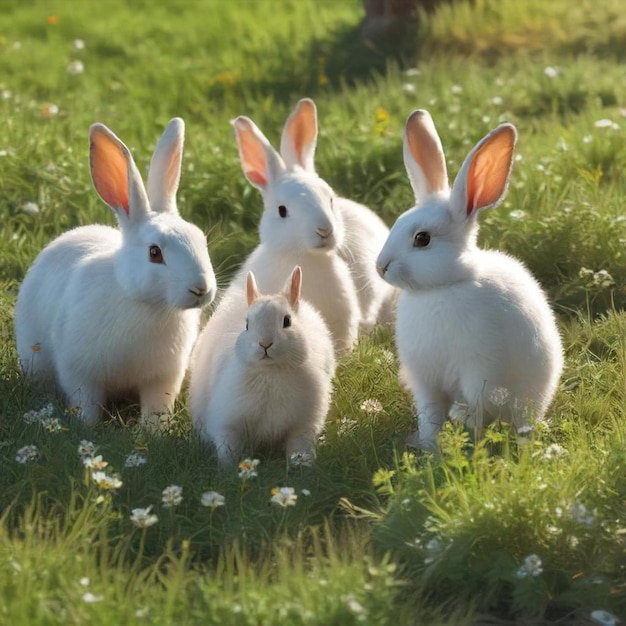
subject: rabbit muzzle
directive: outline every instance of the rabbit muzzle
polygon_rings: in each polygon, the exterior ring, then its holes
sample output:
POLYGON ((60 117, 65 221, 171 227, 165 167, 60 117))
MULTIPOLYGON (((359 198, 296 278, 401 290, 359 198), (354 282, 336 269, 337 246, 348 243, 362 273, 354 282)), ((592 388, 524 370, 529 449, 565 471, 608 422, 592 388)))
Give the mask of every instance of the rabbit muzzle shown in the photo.
POLYGON ((268 354, 268 350, 272 347, 273 343, 272 341, 266 340, 260 340, 258 343, 261 348, 263 349, 264 353, 261 357, 261 360, 267 359, 271 359, 272 357, 268 354))
POLYGON ((318 236, 320 238, 316 247, 323 250, 329 250, 335 248, 336 241, 332 227, 328 227, 326 228, 317 228, 315 232, 318 236))

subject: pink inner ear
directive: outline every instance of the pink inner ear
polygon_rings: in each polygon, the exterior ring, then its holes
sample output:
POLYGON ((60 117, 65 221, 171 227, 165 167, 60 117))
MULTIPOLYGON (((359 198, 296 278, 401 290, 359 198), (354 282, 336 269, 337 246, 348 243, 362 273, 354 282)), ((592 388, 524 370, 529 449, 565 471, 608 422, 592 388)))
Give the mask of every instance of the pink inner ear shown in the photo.
POLYGON ((122 149, 113 139, 101 132, 96 131, 92 134, 90 146, 90 163, 92 178, 97 191, 103 200, 110 206, 114 208, 120 207, 129 215, 129 199, 128 164, 122 149))
POLYGON ((247 178, 254 184, 264 187, 267 186, 267 180, 261 172, 253 170, 248 170, 246 173, 247 178))
POLYGON ((505 192, 510 172, 515 142, 515 132, 509 127, 504 127, 495 131, 474 155, 467 175, 467 205, 466 209, 468 217, 475 210, 488 207, 497 203, 505 192))

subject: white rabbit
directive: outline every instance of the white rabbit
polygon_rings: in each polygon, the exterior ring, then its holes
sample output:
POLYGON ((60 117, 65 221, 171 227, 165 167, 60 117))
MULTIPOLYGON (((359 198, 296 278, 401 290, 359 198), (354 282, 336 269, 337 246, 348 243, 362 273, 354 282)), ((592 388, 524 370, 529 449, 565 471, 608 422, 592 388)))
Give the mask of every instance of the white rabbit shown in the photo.
POLYGON ((184 122, 179 117, 171 121, 156 146, 148 175, 147 192, 128 148, 104 124, 93 124, 90 129, 90 167, 95 188, 117 217, 119 229, 101 225, 82 226, 65 233, 50 243, 39 255, 25 276, 16 304, 15 327, 18 354, 23 371, 37 379, 53 381, 62 389, 70 404, 79 407, 82 419, 90 425, 96 422, 105 400, 131 392, 139 394, 143 423, 149 423, 152 414, 170 411, 180 390, 200 322, 200 308, 215 297, 216 283, 203 232, 179 216, 175 197, 179 182, 184 138, 184 122))
MULTIPOLYGON (((295 265, 301 266, 307 277, 302 296, 317 308, 324 318, 332 334, 338 350, 350 348, 356 340, 361 313, 355 286, 347 265, 337 252, 344 240, 343 220, 334 205, 335 195, 330 187, 314 173, 297 166, 290 169, 250 118, 242 116, 233 121, 243 172, 249 181, 263 193, 264 209, 259 226, 260 244, 250 255, 233 282, 232 289, 243 289, 248 271, 253 271, 261 291, 265 293, 276 293, 282 288, 284 281, 295 265)), ((304 136, 295 143, 305 141, 304 136)))
POLYGON ((262 443, 284 443, 288 455, 300 453, 307 456, 314 455, 315 441, 323 426, 329 406, 335 361, 332 337, 322 317, 311 304, 300 298, 303 270, 295 266, 284 292, 266 297, 259 293, 253 273, 247 273, 246 293, 232 291, 229 298, 222 302, 201 333, 192 360, 189 399, 193 424, 203 438, 215 443, 220 462, 236 460, 262 443), (248 299, 247 315, 238 305, 248 299))
POLYGON ((418 411, 418 432, 414 436, 422 449, 437 449, 436 437, 454 401, 465 403, 479 426, 498 416, 520 427, 530 415, 542 419, 554 395, 563 366, 562 345, 554 316, 540 286, 520 262, 499 251, 484 250, 477 248, 478 212, 499 203, 505 193, 511 168, 517 130, 510 124, 502 124, 480 141, 467 156, 453 184, 449 190, 444 153, 432 119, 427 111, 417 110, 407 120, 404 141, 404 161, 418 204, 397 219, 377 261, 378 272, 389 282, 402 290, 397 303, 396 342, 403 375, 411 388, 418 411))
MULTIPOLYGON (((390 230, 380 217, 366 206, 345 198, 334 196, 334 206, 343 219, 345 235, 343 244, 339 248, 339 254, 348 264, 356 287, 362 314, 362 323, 366 328, 371 327, 378 322, 392 322, 397 290, 381 279, 376 271, 375 264, 377 255, 387 238, 390 230)), ((307 181, 313 185, 325 182, 316 174, 314 160, 318 133, 317 112, 313 99, 305 98, 299 101, 284 125, 281 139, 280 154, 290 172, 300 168, 314 175, 307 181)), ((272 193, 276 194, 281 181, 279 178, 272 193)))

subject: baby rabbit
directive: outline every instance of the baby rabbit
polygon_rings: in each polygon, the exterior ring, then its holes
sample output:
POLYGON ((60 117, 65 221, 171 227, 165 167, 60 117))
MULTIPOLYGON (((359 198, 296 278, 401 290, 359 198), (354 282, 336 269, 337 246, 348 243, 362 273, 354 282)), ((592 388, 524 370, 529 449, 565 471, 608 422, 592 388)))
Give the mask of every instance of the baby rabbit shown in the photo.
POLYGON ((398 218, 378 258, 377 267, 381 277, 402 290, 397 303, 396 343, 403 374, 411 388, 418 411, 418 432, 414 437, 421 448, 433 450, 437 448, 436 437, 454 401, 466 403, 478 426, 498 416, 520 427, 531 416, 542 419, 554 395, 563 366, 562 346, 554 316, 538 283, 520 262, 499 251, 484 250, 477 248, 478 215, 481 210, 497 205, 505 194, 511 168, 517 130, 510 124, 502 124, 486 136, 469 152, 450 190, 448 183, 444 153, 432 119, 426 111, 416 109, 407 120, 404 141, 404 161, 418 204, 398 218))
POLYGON ((305 162, 312 162, 310 128, 302 123, 299 115, 288 121, 281 148, 284 157, 277 153, 262 133, 249 118, 241 116, 233 122, 242 168, 247 179, 263 193, 264 209, 259 226, 260 244, 252 253, 234 281, 237 288, 243 289, 247 271, 253 271, 260 288, 264 293, 274 293, 281 289, 284 279, 295 265, 300 265, 307 277, 302 296, 320 311, 332 333, 337 350, 351 348, 357 336, 361 313, 357 292, 348 266, 339 253, 344 243, 344 224, 342 215, 336 205, 337 199, 331 188, 309 167, 304 167, 305 162))
POLYGON ((235 461, 261 443, 285 443, 287 454, 313 455, 317 436, 323 428, 331 397, 331 381, 336 367, 332 338, 325 322, 311 304, 301 298, 302 270, 296 265, 284 292, 270 296, 260 295, 253 272, 247 274, 246 293, 230 294, 235 299, 247 299, 248 307, 247 316, 233 317, 232 300, 225 299, 202 331, 193 355, 189 395, 193 425, 204 439, 212 441, 216 446, 220 463, 235 461))
POLYGON ((130 392, 138 392, 144 424, 155 413, 170 411, 180 390, 200 322, 200 308, 214 299, 216 282, 202 231, 179 216, 175 197, 179 182, 184 138, 184 121, 172 119, 158 142, 152 158, 146 189, 128 148, 102 123, 90 127, 90 165, 94 187, 118 218, 119 229, 101 225, 81 226, 59 236, 40 253, 22 282, 15 310, 16 345, 22 370, 38 380, 55 382, 88 425, 96 422, 105 400, 130 392))

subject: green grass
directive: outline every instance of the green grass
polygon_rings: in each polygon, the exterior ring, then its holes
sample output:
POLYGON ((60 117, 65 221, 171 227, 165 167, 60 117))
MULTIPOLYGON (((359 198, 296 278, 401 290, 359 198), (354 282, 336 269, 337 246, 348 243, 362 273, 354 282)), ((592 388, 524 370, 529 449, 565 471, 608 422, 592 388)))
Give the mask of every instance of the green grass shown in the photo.
POLYGON ((354 30, 361 17, 360 2, 297 0, 61 3, 7 2, 0 14, 0 116, 3 131, 0 137, 0 444, 0 622, 10 624, 481 624, 502 621, 590 623, 590 611, 604 609, 626 620, 626 330, 625 109, 626 25, 619 0, 568 2, 460 0, 423 19, 412 73, 362 44, 354 30), (413 202, 401 155, 401 134, 407 115, 415 108, 429 108, 440 132, 453 176, 470 147, 501 120, 516 123, 520 136, 510 190, 503 206, 481 217, 481 243, 520 257, 544 285, 559 316, 567 357, 565 373, 547 421, 522 441, 506 427, 493 427, 480 442, 452 426, 442 434, 442 458, 404 455, 403 440, 413 425, 411 400, 400 387, 391 329, 379 329, 339 363, 333 403, 314 468, 290 468, 280 455, 261 453, 257 477, 242 481, 235 472, 219 471, 213 450, 192 434, 184 395, 177 406, 175 429, 163 436, 148 435, 136 426, 137 407, 116 409, 93 430, 76 423, 60 399, 43 397, 20 377, 13 339, 13 307, 20 281, 39 251, 56 235, 76 225, 114 221, 92 188, 87 165, 87 130, 94 121, 106 122, 131 148, 144 173, 155 142, 170 117, 183 116, 188 130, 178 208, 208 233, 211 255, 222 286, 256 243, 261 199, 242 177, 229 120, 242 113, 251 116, 274 143, 294 102, 307 95, 316 99, 321 129, 316 160, 319 171, 339 193, 375 207, 389 224, 413 202), (79 460, 78 445, 89 439, 123 483, 114 493, 100 492, 79 460), (22 416, 51 402, 63 431, 51 432, 22 416), (298 504, 283 510, 269 503, 274 486, 294 487, 298 504), (152 506, 159 523, 141 531, 130 522, 131 509, 152 506), (171 510, 161 505, 161 491, 172 483, 183 487, 183 501, 171 510), (223 493, 226 504, 212 512, 198 501, 207 489, 223 493), (517 576, 526 556, 539 556, 543 571, 537 576, 517 576), (15 461, 18 449, 36 444, 38 460, 24 465, 15 461), (124 467, 126 456, 137 449, 149 459, 142 467, 124 467), (76 59, 84 62, 84 73, 70 76, 66 66, 76 59), (383 409, 368 413, 361 405, 374 397, 383 409), (27 202, 37 203, 38 214, 23 211, 27 202), (73 48, 75 38, 86 42, 83 51, 73 48), (59 114, 45 114, 52 103, 59 114))

